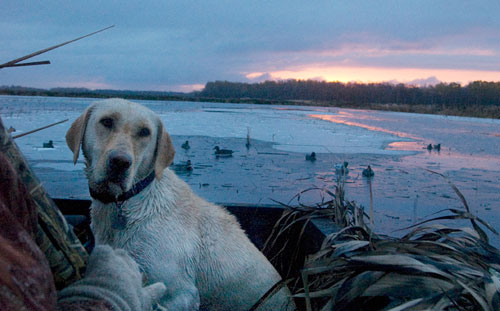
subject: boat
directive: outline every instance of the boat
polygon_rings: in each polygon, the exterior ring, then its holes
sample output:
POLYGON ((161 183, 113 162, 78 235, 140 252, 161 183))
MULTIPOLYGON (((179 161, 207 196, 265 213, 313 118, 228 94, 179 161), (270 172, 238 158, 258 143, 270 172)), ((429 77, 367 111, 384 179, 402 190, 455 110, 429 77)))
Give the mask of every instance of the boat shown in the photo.
MULTIPOLYGON (((253 205, 227 204, 223 206, 237 218, 242 228, 247 234, 252 242, 261 250, 262 250, 275 225, 282 215, 285 209, 284 207, 267 205, 253 205)), ((93 238, 90 229, 90 210, 91 200, 86 200, 63 198, 54 198, 53 200, 70 225, 74 228, 75 232, 89 251, 93 245, 93 238)), ((301 237, 298 229, 288 233, 288 239, 295 241, 299 241, 298 246, 300 257, 295 260, 302 263, 306 256, 318 251, 325 236, 333 231, 322 220, 315 220, 307 224, 301 237)), ((282 254, 283 259, 288 258, 288 262, 283 262, 283 264, 293 265, 295 263, 290 262, 291 257, 286 252, 282 254)), ((276 255, 274 251, 265 255, 270 258, 276 255)))

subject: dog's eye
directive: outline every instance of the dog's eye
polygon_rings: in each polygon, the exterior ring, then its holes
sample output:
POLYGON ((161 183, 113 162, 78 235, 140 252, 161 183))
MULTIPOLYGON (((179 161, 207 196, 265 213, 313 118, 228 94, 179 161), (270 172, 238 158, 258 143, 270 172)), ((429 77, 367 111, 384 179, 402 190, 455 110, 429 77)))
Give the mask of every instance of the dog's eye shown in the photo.
POLYGON ((109 129, 113 127, 113 119, 109 118, 103 118, 105 119, 101 119, 100 122, 104 127, 109 128, 109 129))
POLYGON ((139 131, 138 136, 142 137, 146 137, 150 135, 150 130, 147 128, 143 128, 139 131))

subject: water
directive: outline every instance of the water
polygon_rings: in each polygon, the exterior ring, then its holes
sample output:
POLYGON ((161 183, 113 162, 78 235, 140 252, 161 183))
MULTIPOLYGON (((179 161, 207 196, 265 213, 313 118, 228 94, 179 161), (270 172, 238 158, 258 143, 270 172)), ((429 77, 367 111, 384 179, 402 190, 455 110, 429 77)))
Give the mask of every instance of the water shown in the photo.
MULTIPOLYGON (((376 231, 391 234, 401 234, 396 229, 409 226, 440 210, 447 208, 463 208, 463 204, 444 178, 431 172, 435 171, 446 176, 464 195, 473 213, 486 220, 496 229, 500 230, 500 120, 440 116, 363 110, 294 106, 146 101, 138 101, 159 114, 172 137, 177 151, 174 164, 191 159, 195 168, 192 173, 177 172, 197 193, 211 201, 220 203, 267 204, 286 203, 300 191, 314 187, 332 189, 337 181, 334 164, 348 161, 350 170, 346 180, 346 194, 348 198, 369 207, 369 183, 360 173, 368 164, 375 170, 375 177, 371 180, 375 212, 374 223, 376 231), (233 158, 217 159, 213 154, 214 145, 235 150, 233 158), (315 151, 318 156, 315 162, 305 161, 305 154, 315 151), (425 149, 428 144, 441 144, 441 151, 425 149), (187 152, 179 147, 188 139, 192 148, 187 152), (248 131, 251 138, 251 148, 244 147, 248 131)), ((0 112, 5 125, 14 127, 17 134, 68 118, 69 122, 17 139, 17 143, 52 197, 89 198, 84 173, 81 157, 75 167, 72 162, 72 155, 65 143, 65 134, 71 123, 95 99, 0 96, 0 112), (53 139, 55 149, 42 148, 43 143, 53 139)), ((319 191, 311 191, 300 197, 305 203, 314 203, 321 199, 319 191)), ((500 245, 497 237, 492 237, 493 245, 500 245)))

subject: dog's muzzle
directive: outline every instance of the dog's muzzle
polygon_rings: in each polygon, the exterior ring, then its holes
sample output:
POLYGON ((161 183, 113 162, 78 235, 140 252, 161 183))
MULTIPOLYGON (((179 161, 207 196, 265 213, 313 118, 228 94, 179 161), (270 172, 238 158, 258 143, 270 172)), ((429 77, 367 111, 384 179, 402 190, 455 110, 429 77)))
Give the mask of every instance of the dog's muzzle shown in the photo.
POLYGON ((122 183, 127 176, 128 171, 132 164, 132 157, 126 153, 118 150, 114 150, 109 153, 106 164, 107 168, 107 174, 108 180, 114 183, 122 183))

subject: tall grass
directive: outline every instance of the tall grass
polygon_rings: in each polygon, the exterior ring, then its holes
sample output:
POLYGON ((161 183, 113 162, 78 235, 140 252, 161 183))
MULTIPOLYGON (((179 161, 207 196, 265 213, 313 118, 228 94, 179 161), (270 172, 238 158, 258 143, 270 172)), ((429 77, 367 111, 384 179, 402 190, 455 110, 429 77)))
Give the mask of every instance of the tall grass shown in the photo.
MULTIPOLYGON (((445 209, 439 212, 445 214, 424 221, 406 229, 407 233, 400 238, 378 235, 371 231, 368 217, 362 207, 344 197, 343 186, 340 182, 332 192, 324 190, 325 198, 313 207, 300 204, 300 197, 304 192, 297 195, 298 207, 289 207, 275 226, 272 234, 266 243, 266 248, 273 247, 295 225, 303 233, 308 223, 319 217, 326 218, 338 229, 325 238, 319 251, 307 257, 296 273, 289 273, 278 287, 288 284, 299 309, 310 310, 389 310, 393 311, 412 310, 500 310, 500 252, 489 244, 484 228, 498 235, 486 222, 472 214, 464 197, 454 185, 448 181, 463 203, 464 209, 445 209), (444 220, 459 220, 457 224, 467 220, 472 226, 463 228, 438 224, 444 220)), ((280 246, 283 251, 296 245, 297 241, 287 241, 280 246)))

